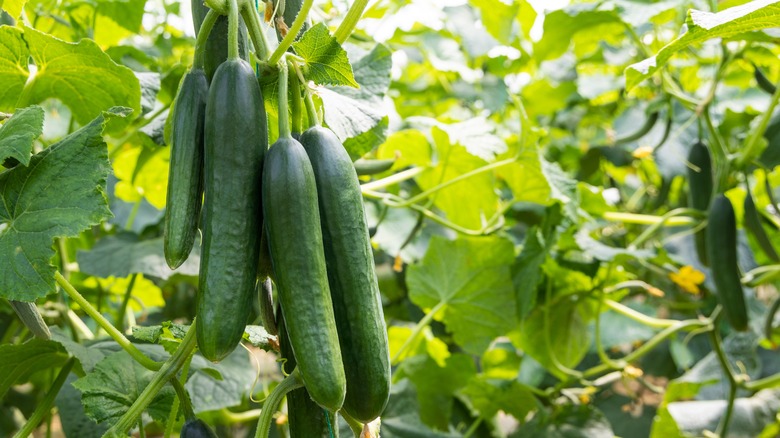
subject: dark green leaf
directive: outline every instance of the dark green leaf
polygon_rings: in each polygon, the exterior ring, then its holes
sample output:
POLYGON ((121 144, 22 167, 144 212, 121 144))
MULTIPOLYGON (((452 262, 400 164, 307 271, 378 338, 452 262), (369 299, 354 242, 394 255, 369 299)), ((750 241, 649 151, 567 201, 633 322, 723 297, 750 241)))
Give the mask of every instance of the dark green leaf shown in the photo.
POLYGON ((347 53, 329 32, 327 26, 323 23, 319 23, 305 32, 301 38, 292 45, 296 53, 305 60, 305 77, 317 84, 359 87, 354 77, 347 53))
POLYGON ((10 157, 15 159, 25 166, 29 165, 33 143, 42 133, 44 118, 44 112, 42 108, 38 106, 33 106, 16 110, 11 118, 6 121, 0 128, 0 164, 10 157))
POLYGON ((65 349, 56 342, 37 339, 33 339, 25 343, 17 345, 11 344, 0 345, 0 382, 0 398, 4 396, 11 386, 38 371, 61 366, 69 357, 65 349))

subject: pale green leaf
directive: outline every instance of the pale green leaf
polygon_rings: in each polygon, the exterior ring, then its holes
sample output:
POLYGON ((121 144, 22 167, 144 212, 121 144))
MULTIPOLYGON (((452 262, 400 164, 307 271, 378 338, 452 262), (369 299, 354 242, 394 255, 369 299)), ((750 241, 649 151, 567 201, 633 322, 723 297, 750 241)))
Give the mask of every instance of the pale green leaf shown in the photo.
POLYGON ((530 389, 516 380, 505 380, 480 377, 472 379, 469 383, 461 392, 469 398, 472 405, 480 414, 483 418, 492 419, 499 411, 503 411, 513 416, 518 420, 522 422, 528 414, 538 406, 536 399, 530 389))
POLYGON ((0 128, 0 164, 6 159, 11 157, 17 160, 25 166, 29 165, 34 140, 41 135, 43 127, 44 117, 44 112, 42 108, 38 106, 33 106, 15 111, 12 117, 5 122, 0 128))
POLYGON ((13 384, 37 371, 59 366, 63 364, 69 356, 58 342, 37 339, 33 339, 26 343, 17 345, 13 344, 0 345, 0 389, 0 398, 2 398, 13 384))
POLYGON ((305 77, 317 84, 326 85, 339 85, 359 87, 354 77, 347 53, 329 32, 327 26, 323 23, 319 23, 306 31, 303 35, 293 46, 297 54, 305 60, 305 77))
POLYGON ((495 338, 506 333, 514 327, 516 319, 510 267, 514 257, 514 248, 509 240, 496 237, 466 238, 450 241, 434 235, 422 262, 409 267, 407 278, 410 299, 423 309, 431 309, 438 305, 443 307, 436 313, 436 319, 441 320, 453 334, 455 341, 467 351, 474 354, 481 354, 495 338))
POLYGON ((598 10, 599 3, 575 4, 545 15, 544 26, 542 39, 534 45, 534 57, 539 61, 557 58, 566 52, 574 37, 578 33, 604 24, 621 22, 619 18, 613 11, 598 10))
POLYGON ((32 301, 53 291, 55 268, 49 263, 54 254, 52 243, 55 238, 76 236, 82 231, 101 222, 110 216, 105 191, 105 182, 110 170, 107 154, 107 148, 102 136, 103 127, 109 118, 128 114, 126 109, 117 109, 98 117, 94 121, 33 157, 29 167, 17 167, 0 174, 0 261, 0 297, 22 301, 32 301))
POLYGON ((508 4, 501 0, 470 0, 470 3, 477 7, 480 11, 483 24, 486 30, 501 43, 510 44, 512 40, 513 23, 518 13, 520 6, 517 2, 512 1, 508 4))
POLYGON ((4 9, 13 19, 17 19, 20 17, 24 7, 28 0, 5 0, 4 2, 0 2, 0 8, 4 9))
POLYGON ((9 26, 0 26, 0 85, 0 111, 9 112, 15 108, 17 100, 23 89, 29 75, 28 66, 29 51, 23 38, 21 30, 17 28, 9 26))
POLYGON ((714 38, 727 38, 740 34, 770 28, 780 27, 780 3, 776 0, 757 0, 715 13, 690 9, 686 23, 687 30, 682 35, 664 47, 654 56, 629 66, 625 69, 626 88, 630 90, 644 80, 651 76, 664 66, 674 54, 687 48, 688 46, 714 38))
POLYGON ((30 53, 38 69, 37 73, 31 83, 27 85, 19 101, 25 104, 38 103, 50 98, 58 98, 70 108, 77 122, 86 124, 106 109, 115 106, 123 106, 133 109, 137 115, 140 111, 140 87, 138 79, 130 69, 117 64, 92 41, 87 39, 82 40, 78 43, 69 43, 58 39, 29 27, 25 27, 24 38, 30 49, 30 53))

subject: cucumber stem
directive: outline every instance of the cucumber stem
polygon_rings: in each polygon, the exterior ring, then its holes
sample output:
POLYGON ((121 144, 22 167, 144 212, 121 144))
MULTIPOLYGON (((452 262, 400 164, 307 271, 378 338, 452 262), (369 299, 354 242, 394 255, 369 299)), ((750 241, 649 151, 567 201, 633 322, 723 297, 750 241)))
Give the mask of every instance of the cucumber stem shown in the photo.
POLYGON ((135 347, 131 342, 104 317, 63 277, 61 273, 57 271, 55 274, 55 280, 72 300, 76 302, 89 316, 93 318, 98 325, 106 331, 108 335, 112 338, 132 357, 143 366, 148 369, 154 371, 161 369, 163 364, 152 360, 135 347))
POLYGON ((263 438, 269 436, 273 416, 282 400, 290 391, 304 386, 300 379, 297 367, 293 371, 280 382, 268 397, 263 405, 261 413, 256 431, 255 438, 263 438))
POLYGON ((268 56, 269 45, 264 32, 256 9, 252 6, 253 2, 246 2, 241 9, 241 13, 249 32, 250 37, 252 40, 257 58, 261 60, 266 60, 268 56))
POLYGON ((64 365, 57 376, 49 391, 37 406, 35 410, 23 427, 12 437, 16 438, 26 438, 30 436, 44 418, 49 414, 56 397, 66 380, 74 364, 75 359, 71 357, 64 365))
POLYGON ((355 0, 354 2, 348 11, 344 19, 335 32, 333 36, 337 40, 339 44, 343 44, 350 36, 368 4, 368 0, 355 0))
POLYGON ((186 420, 190 420, 195 418, 195 416, 187 390, 184 387, 181 381, 174 375, 170 378, 170 382, 174 389, 177 395, 177 398, 180 404, 186 420))
POLYGON ((228 5, 228 60, 234 60, 240 58, 239 51, 238 37, 239 21, 239 12, 237 0, 229 0, 228 5))
MULTIPOLYGON (((302 132, 302 98, 301 94, 300 83, 296 75, 289 75, 289 82, 292 99, 291 111, 292 115, 292 132, 299 134, 302 132)), ((292 62, 288 60, 288 69, 294 69, 292 62)))
POLYGON ((295 40, 296 37, 305 23, 309 12, 313 4, 313 0, 305 0, 291 28, 289 29, 287 34, 273 53, 269 60, 269 64, 273 65, 277 64, 287 50, 295 40))
POLYGON ((313 99, 312 94, 307 90, 305 97, 305 104, 310 127, 320 126, 321 124, 313 99))
POLYGON ((288 101, 288 82, 289 78, 288 69, 286 61, 278 63, 279 69, 278 87, 279 127, 279 138, 292 138, 291 134, 288 101))
POLYGON ((215 10, 211 9, 207 13, 202 23, 196 38, 195 52, 193 62, 193 68, 204 68, 204 62, 206 43, 207 40, 219 15, 215 10))

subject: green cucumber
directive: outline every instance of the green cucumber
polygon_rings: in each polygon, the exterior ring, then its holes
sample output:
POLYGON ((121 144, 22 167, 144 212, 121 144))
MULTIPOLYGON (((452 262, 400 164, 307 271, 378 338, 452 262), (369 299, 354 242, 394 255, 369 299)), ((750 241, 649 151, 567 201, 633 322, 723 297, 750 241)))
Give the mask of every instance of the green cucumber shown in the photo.
MULTIPOLYGON (((699 141, 691 147, 687 159, 690 165, 696 168, 688 167, 689 203, 689 207, 702 211, 707 211, 711 201, 714 185, 711 156, 709 150, 705 144, 699 141)), ((699 230, 694 236, 695 246, 698 257, 701 262, 704 266, 708 266, 709 262, 706 249, 706 230, 699 230)))
POLYGON ((316 180, 323 239, 328 271, 329 283, 347 381, 347 391, 343 409, 352 417, 364 423, 372 421, 382 413, 388 401, 390 386, 390 362, 387 334, 359 181, 350 158, 337 136, 330 130, 316 125, 304 132, 301 137, 301 142, 310 158, 316 180))
POLYGON ((753 64, 754 70, 754 77, 759 88, 763 91, 771 95, 776 92, 776 88, 775 84, 770 81, 764 74, 759 67, 753 64))
POLYGON ((180 432, 180 438, 217 438, 216 433, 202 420, 195 418, 186 421, 180 432))
POLYGON ((396 161, 395 159, 377 159, 375 160, 359 159, 353 163, 353 165, 358 176, 372 175, 384 172, 392 168, 396 161))
POLYGON ((780 262, 780 258, 772 243, 762 225, 760 217, 752 197, 749 187, 748 186, 744 204, 744 224, 746 229, 753 235, 766 256, 776 263, 780 262))
MULTIPOLYGON (((222 15, 217 18, 207 40, 204 55, 204 70, 210 83, 217 69, 228 57, 228 16, 222 15)), ((191 0, 192 15, 194 28, 196 35, 200 29, 202 23, 209 9, 205 4, 203 0, 191 0)), ((242 59, 247 60, 249 55, 249 47, 247 43, 248 36, 246 26, 243 20, 239 16, 239 32, 238 36, 239 50, 239 54, 242 59)))
MULTIPOLYGON (((321 407, 313 401, 305 387, 291 391, 287 395, 287 403, 289 434, 289 438, 331 438, 331 429, 334 433, 333 437, 338 438, 338 431, 335 414, 330 413, 321 407)), ((284 319, 279 311, 280 316, 278 321, 280 350, 283 360, 283 370, 287 375, 295 369, 297 362, 293 353, 287 332, 284 326, 284 319)))
POLYGON ((240 342, 251 310, 258 270, 262 224, 261 181, 264 154, 267 143, 267 124, 262 94, 253 69, 247 62, 240 59, 231 59, 223 63, 216 72, 210 87, 206 108, 204 175, 203 238, 200 269, 200 284, 197 302, 197 340, 201 352, 208 360, 219 361, 229 354, 240 342))
POLYGON ((204 131, 206 100, 208 93, 208 83, 203 69, 194 68, 182 78, 173 111, 171 133, 170 167, 167 192, 167 203, 164 224, 164 251, 166 262, 171 269, 177 269, 188 257, 194 244, 202 202, 203 182, 203 167, 204 131))
POLYGON ((710 271, 716 288, 718 298, 722 306, 727 319, 733 328, 739 331, 744 331, 748 329, 748 316, 737 258, 737 234, 735 214, 730 200, 721 193, 713 200, 709 210, 709 216, 706 236, 708 257, 711 263, 710 271))
POLYGON ((272 145, 266 156, 263 172, 262 195, 266 229, 278 296, 293 350, 295 354, 302 379, 313 400, 333 413, 343 405, 346 388, 344 371, 328 284, 320 221, 317 204, 317 190, 313 170, 305 151, 299 142, 289 137, 282 137, 272 145))

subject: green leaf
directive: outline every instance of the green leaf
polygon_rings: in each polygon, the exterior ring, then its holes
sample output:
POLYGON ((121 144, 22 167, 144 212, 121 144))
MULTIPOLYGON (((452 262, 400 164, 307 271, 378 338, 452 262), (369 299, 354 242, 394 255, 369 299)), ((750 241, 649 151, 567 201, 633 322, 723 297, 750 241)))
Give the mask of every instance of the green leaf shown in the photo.
POLYGON ((473 354, 481 354, 495 338, 504 334, 514 327, 516 318, 510 269, 514 256, 513 244, 508 240, 496 237, 466 238, 450 241, 438 236, 434 236, 421 263, 409 267, 407 278, 410 300, 424 309, 440 308, 435 317, 444 323, 453 334, 455 341, 467 351, 473 354))
POLYGON ((577 405, 567 404, 561 407, 556 407, 555 415, 537 415, 514 434, 510 435, 511 438, 615 438, 614 433, 609 422, 602 412, 590 405, 577 405))
POLYGON ((520 6, 517 2, 513 1, 508 4, 501 0, 470 0, 470 3, 479 9, 484 27, 488 32, 500 42, 506 44, 511 44, 512 38, 513 25, 519 10, 520 6))
POLYGON ((29 27, 24 27, 24 38, 30 49, 30 53, 38 69, 34 79, 26 85, 19 102, 25 105, 41 102, 49 98, 58 98, 70 108, 77 122, 85 125, 107 108, 118 106, 130 107, 137 115, 140 111, 140 87, 138 79, 132 71, 126 67, 118 65, 94 42, 86 38, 77 43, 68 43, 29 27))
POLYGON ((5 0, 4 2, 0 2, 0 7, 6 11, 14 20, 18 19, 21 15, 23 9, 28 0, 5 0))
POLYGON ((391 387, 390 398, 381 418, 381 438, 457 438, 462 436, 461 434, 441 432, 432 429, 420 420, 420 408, 418 400, 418 392, 408 378, 394 383, 391 387))
POLYGON ((126 277, 131 274, 138 273, 165 280, 176 274, 197 276, 199 268, 199 245, 196 244, 190 257, 177 270, 171 270, 165 262, 163 248, 163 238, 158 238, 140 241, 137 235, 130 233, 122 233, 117 235, 104 238, 98 241, 90 251, 78 251, 77 259, 82 272, 102 278, 114 277, 126 277))
POLYGON ((621 22, 616 13, 609 11, 598 10, 601 4, 595 3, 571 5, 563 9, 557 10, 545 15, 543 32, 541 40, 534 45, 534 58, 540 61, 557 58, 565 53, 577 33, 588 30, 600 25, 621 22))
POLYGON ((219 364, 214 364, 199 355, 193 357, 192 367, 194 371, 190 376, 185 386, 192 398, 193 410, 197 413, 221 409, 238 405, 245 399, 256 377, 255 369, 245 349, 238 348, 219 364), (221 378, 216 380, 212 371, 216 371, 221 378))
POLYGON ((300 39, 292 45, 296 53, 305 60, 305 77, 317 84, 324 85, 341 85, 355 87, 359 87, 354 77, 347 53, 329 32, 327 26, 323 23, 319 23, 306 31, 300 39))
POLYGON ((446 430, 452 410, 453 398, 454 394, 468 383, 477 374, 473 359, 467 355, 460 353, 452 355, 446 359, 443 367, 438 365, 433 359, 427 356, 416 356, 405 361, 401 365, 397 377, 399 379, 407 377, 414 383, 418 393, 418 401, 420 405, 420 417, 427 424, 433 425, 440 430, 446 430))
POLYGON ((72 383, 76 380, 76 376, 71 374, 56 397, 55 402, 64 434, 67 437, 92 438, 101 438, 108 428, 108 425, 99 425, 87 416, 84 410, 81 393, 73 387, 72 383))
POLYGON ((324 121, 347 146, 350 140, 374 129, 374 134, 370 137, 354 143, 347 149, 353 159, 360 157, 384 141, 386 129, 380 125, 386 122, 383 98, 390 84, 390 72, 392 65, 391 52, 386 46, 378 44, 370 52, 364 52, 353 46, 347 45, 356 83, 360 85, 359 89, 342 86, 333 86, 318 88, 318 94, 322 101, 324 109, 324 121))
POLYGON ((58 342, 36 339, 18 345, 8 344, 0 345, 0 356, 2 360, 0 364, 0 398, 4 397, 6 393, 12 385, 38 371, 61 366, 67 360, 69 356, 63 347, 58 342))
POLYGON ((503 411, 513 416, 519 421, 523 422, 528 414, 538 407, 538 402, 529 388, 515 380, 490 379, 480 376, 471 380, 461 393, 469 398, 472 405, 484 419, 492 419, 499 411, 503 411))
POLYGON ((629 66, 625 69, 626 87, 629 90, 651 76, 664 66, 675 53, 685 50, 688 46, 714 38, 727 38, 740 34, 763 29, 780 27, 780 4, 775 0, 755 0, 743 5, 737 6, 715 13, 690 9, 686 23, 686 32, 664 47, 654 56, 629 66))
MULTIPOLYGON (((82 402, 88 416, 99 423, 114 424, 129 409, 132 404, 151 381, 155 373, 145 368, 138 363, 125 351, 120 351, 108 356, 99 362, 92 372, 74 382, 73 386, 82 392, 82 402)), ((145 411, 156 421, 165 424, 175 395, 174 389, 167 384, 153 399, 145 411)))
POLYGON ((28 168, 17 167, 0 174, 0 261, 0 296, 19 301, 33 301, 50 293, 54 288, 54 278, 55 268, 49 263, 55 252, 51 246, 56 237, 75 237, 82 231, 101 222, 110 216, 105 191, 105 182, 110 170, 105 143, 101 135, 106 121, 112 117, 127 115, 127 108, 117 108, 103 114, 81 129, 33 157, 28 168))
POLYGON ((4 84, 0 88, 0 111, 12 111, 15 107, 19 96, 22 92, 29 74, 28 67, 28 63, 29 51, 23 38, 21 29, 9 26, 0 26, 0 84, 4 84))
POLYGON ((14 112, 13 116, 6 121, 0 128, 0 163, 10 157, 14 158, 25 166, 29 164, 34 140, 40 136, 43 130, 44 112, 42 108, 38 106, 32 106, 23 109, 19 109, 14 112))
POLYGON ((274 351, 274 345, 278 346, 278 341, 276 336, 269 334, 263 326, 249 325, 245 327, 244 339, 254 346, 269 352, 274 351))

